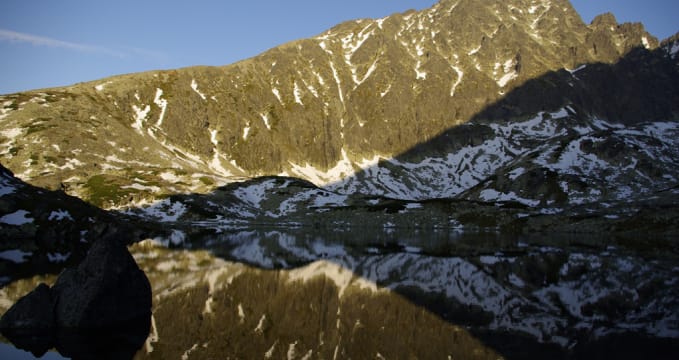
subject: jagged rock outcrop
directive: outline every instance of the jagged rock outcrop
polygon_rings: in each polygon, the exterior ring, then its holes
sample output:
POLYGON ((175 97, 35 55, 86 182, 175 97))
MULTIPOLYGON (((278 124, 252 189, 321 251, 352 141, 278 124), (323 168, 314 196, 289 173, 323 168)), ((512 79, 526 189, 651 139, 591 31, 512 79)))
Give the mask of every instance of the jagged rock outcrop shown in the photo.
POLYGON ((52 191, 35 187, 20 180, 0 164, 0 239, 0 283, 4 284, 14 279, 40 273, 55 273, 68 266, 74 266, 81 262, 90 246, 96 239, 123 234, 131 241, 136 241, 145 235, 149 236, 155 232, 151 227, 122 218, 118 215, 108 213, 62 191, 52 191))
MULTIPOLYGON (((128 75, 62 88, 3 96, 1 138, 5 164, 31 183, 54 188, 62 186, 67 191, 106 208, 177 192, 202 192, 233 178, 282 174, 301 177, 322 185, 344 179, 377 155, 387 159, 426 143, 445 131, 482 114, 487 108, 522 88, 521 101, 508 101, 508 117, 531 110, 553 111, 572 102, 580 104, 580 117, 600 116, 609 121, 650 121, 668 113, 667 106, 652 110, 642 118, 614 118, 628 113, 615 106, 643 94, 631 104, 636 108, 649 106, 647 96, 669 105, 671 115, 678 112, 663 84, 677 80, 673 74, 653 91, 638 89, 616 74, 611 85, 599 90, 595 85, 611 80, 605 71, 590 82, 586 78, 576 88, 586 88, 588 95, 572 96, 563 73, 553 82, 552 73, 596 63, 611 65, 633 51, 648 59, 634 67, 655 74, 664 71, 653 66, 657 59, 646 53, 657 48, 659 42, 638 24, 618 24, 610 14, 599 17, 589 25, 584 23, 567 0, 526 0, 479 2, 467 0, 443 0, 428 9, 397 14, 380 19, 362 19, 341 24, 313 38, 298 40, 270 50, 258 56, 225 67, 199 67, 128 75), (616 97, 619 93, 597 100, 587 96, 605 94, 610 87, 624 89, 624 97, 616 97), (326 173, 344 163, 343 172, 326 173), (36 151, 35 142, 50 143, 36 151), (523 107, 530 97, 530 107, 523 107)), ((632 84, 657 83, 654 77, 641 77, 632 84)))

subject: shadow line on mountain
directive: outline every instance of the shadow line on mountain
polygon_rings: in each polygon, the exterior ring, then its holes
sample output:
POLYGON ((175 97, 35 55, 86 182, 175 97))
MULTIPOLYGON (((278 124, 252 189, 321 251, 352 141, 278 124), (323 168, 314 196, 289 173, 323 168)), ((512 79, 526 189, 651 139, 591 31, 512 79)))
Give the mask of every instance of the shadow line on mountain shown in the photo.
MULTIPOLYGON (((486 125, 495 121, 507 121, 530 118, 542 112, 556 111, 568 106, 571 110, 567 119, 575 124, 590 118, 599 118, 614 123, 629 125, 652 121, 674 121, 679 113, 679 78, 676 66, 661 48, 651 51, 637 47, 615 64, 592 63, 576 71, 561 70, 548 73, 536 79, 526 81, 497 102, 488 106, 470 119, 471 125, 450 128, 432 139, 417 145, 393 158, 400 162, 418 162, 430 155, 448 154, 468 145, 478 145, 493 136, 486 125)), ((475 332, 477 337, 507 358, 565 358, 574 354, 558 346, 541 343, 535 339, 507 331, 475 332)), ((615 343, 622 358, 635 358, 639 353, 631 350, 643 343, 647 347, 652 344, 657 345, 658 356, 675 346, 632 333, 593 341, 576 350, 597 352, 597 347, 606 347, 606 341, 615 343)), ((452 324, 466 326, 462 313, 451 315, 446 305, 426 294, 406 288, 396 288, 395 292, 452 324)), ((366 180, 375 168, 369 168, 352 175, 353 179, 366 180)), ((317 260, 333 261, 332 257, 320 258, 289 264, 290 268, 300 267, 317 260)), ((391 245, 397 248, 384 250, 398 252, 403 250, 397 241, 391 245)), ((222 258, 234 261, 243 261, 223 253, 222 258)), ((274 265, 274 269, 289 268, 281 265, 274 265)), ((583 353, 580 357, 586 358, 593 354, 583 353)), ((359 271, 356 275, 366 276, 359 271)), ((277 256, 286 256, 283 252, 277 256)), ((256 267, 262 264, 252 263, 256 267)), ((332 187, 338 184, 328 184, 332 187)))
MULTIPOLYGON (((613 124, 632 125, 656 121, 676 121, 679 117, 679 67, 663 47, 650 51, 642 47, 636 47, 614 64, 598 63, 582 64, 578 69, 551 71, 539 77, 525 81, 496 102, 489 105, 459 126, 451 127, 430 139, 420 143, 390 159, 383 159, 375 166, 368 167, 338 182, 327 184, 328 188, 340 188, 354 181, 369 181, 381 166, 390 168, 390 162, 401 163, 418 163, 429 157, 444 156, 456 152, 468 146, 478 146, 496 136, 488 124, 527 120, 542 114, 543 120, 552 112, 567 110, 567 116, 559 120, 559 126, 565 128, 586 125, 590 119, 601 119, 613 124)), ((523 153, 514 157, 519 158, 523 153)))

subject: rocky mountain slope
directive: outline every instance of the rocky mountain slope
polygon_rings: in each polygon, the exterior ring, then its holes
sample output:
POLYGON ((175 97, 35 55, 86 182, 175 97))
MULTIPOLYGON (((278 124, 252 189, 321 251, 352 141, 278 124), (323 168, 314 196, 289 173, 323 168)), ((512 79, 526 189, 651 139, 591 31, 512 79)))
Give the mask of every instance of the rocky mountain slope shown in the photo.
POLYGON ((133 224, 119 215, 110 214, 79 199, 65 194, 60 191, 50 191, 32 186, 18 179, 8 170, 0 165, 0 287, 20 277, 61 271, 64 267, 78 264, 86 254, 91 244, 99 238, 122 234, 127 241, 132 242, 151 235, 147 227, 140 223, 133 224))
MULTIPOLYGON (((620 24, 608 13, 585 25, 569 3, 561 0, 485 2, 443 0, 429 9, 343 23, 313 38, 291 42, 239 63, 222 67, 200 67, 126 75, 68 87, 1 96, 0 134, 2 162, 23 180, 52 189, 60 188, 102 207, 122 206, 174 193, 203 192, 232 181, 262 175, 286 175, 302 178, 343 193, 355 192, 411 199, 458 196, 494 201, 513 191, 493 184, 495 193, 472 187, 520 168, 530 170, 530 164, 519 164, 528 154, 551 150, 539 141, 518 145, 510 133, 494 134, 500 143, 491 144, 492 128, 457 128, 458 124, 500 122, 506 131, 515 123, 533 119, 534 128, 525 128, 525 137, 537 136, 556 144, 598 138, 595 122, 605 120, 609 129, 628 124, 637 132, 641 123, 674 121, 678 112, 676 41, 662 45, 639 24, 620 24), (556 129, 552 135, 537 130, 543 119, 556 129), (572 137, 579 127, 583 139, 572 137), (499 144, 504 149, 486 150, 499 144), (471 155, 476 161, 462 159, 471 155)), ((576 202, 588 195, 577 189, 576 202)), ((672 132, 671 124, 661 128, 672 132)))

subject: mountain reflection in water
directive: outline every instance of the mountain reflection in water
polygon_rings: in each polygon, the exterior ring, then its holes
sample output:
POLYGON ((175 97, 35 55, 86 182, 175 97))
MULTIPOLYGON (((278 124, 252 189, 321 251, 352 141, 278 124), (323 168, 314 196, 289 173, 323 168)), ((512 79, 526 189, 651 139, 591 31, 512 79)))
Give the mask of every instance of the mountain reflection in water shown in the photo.
MULTIPOLYGON (((633 251, 608 239, 531 239, 485 234, 410 231, 401 233, 394 228, 351 232, 327 232, 302 228, 298 229, 246 229, 192 236, 183 249, 168 249, 148 240, 131 246, 131 251, 153 286, 153 316, 150 336, 135 358, 426 358, 594 358, 601 356, 671 358, 679 348, 679 264, 671 253, 655 250, 633 251)), ((2 307, 22 295, 24 279, 2 288, 2 307)))
POLYGON ((451 233, 433 230, 368 229, 332 232, 304 228, 296 229, 253 229, 228 231, 193 238, 190 246, 210 251, 171 251, 146 244, 135 245, 136 259, 149 275, 155 294, 154 332, 139 357, 152 356, 156 353, 200 355, 229 354, 239 357, 293 357, 343 358, 386 357, 452 358, 492 357, 533 358, 585 355, 611 338, 624 358, 633 352, 630 347, 652 344, 661 357, 663 351, 675 349, 679 335, 679 268, 676 261, 648 251, 641 255, 601 238, 522 239, 494 234, 451 233), (178 315, 185 314, 185 321, 177 322, 178 315))

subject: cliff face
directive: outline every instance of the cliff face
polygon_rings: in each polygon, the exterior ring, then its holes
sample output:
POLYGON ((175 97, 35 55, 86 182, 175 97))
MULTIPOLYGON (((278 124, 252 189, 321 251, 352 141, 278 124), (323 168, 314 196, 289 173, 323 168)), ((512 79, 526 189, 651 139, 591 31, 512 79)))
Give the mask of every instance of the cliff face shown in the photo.
MULTIPOLYGON (((229 178, 285 173, 323 184, 345 178, 361 168, 374 156, 389 158, 426 143, 445 131, 485 113, 509 121, 518 114, 556 109, 571 103, 582 103, 582 116, 598 115, 610 121, 668 120, 675 108, 652 111, 640 118, 615 118, 621 113, 605 98, 598 100, 568 90, 569 80, 544 78, 552 73, 594 63, 611 65, 632 52, 646 53, 657 48, 659 42, 638 24, 618 24, 611 15, 602 15, 586 26, 567 0, 541 1, 483 2, 443 0, 429 9, 396 14, 380 19, 364 19, 343 23, 313 38, 291 42, 235 64, 222 67, 199 67, 119 76, 69 87, 2 96, 1 134, 3 163, 25 180, 38 185, 63 189, 99 205, 111 206, 168 193, 207 190, 229 178), (517 110, 492 115, 484 112, 499 102, 517 110), (326 174, 317 179, 304 169, 326 174), (539 83, 526 87, 533 79, 543 79, 539 83), (520 96, 511 94, 521 87, 520 96)), ((608 93, 585 80, 581 86, 595 95, 608 93)), ((652 74, 657 74, 656 58, 645 55, 652 74)), ((620 79, 615 88, 628 88, 627 79, 620 79)), ((659 89, 652 96, 659 99, 666 95, 659 89)), ((647 102, 640 100, 636 108, 647 107, 647 102)))

